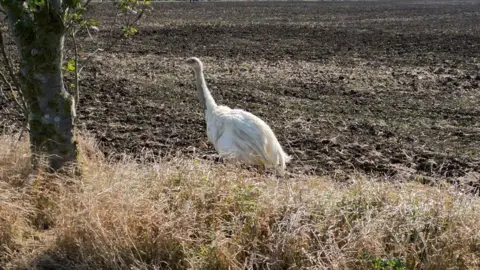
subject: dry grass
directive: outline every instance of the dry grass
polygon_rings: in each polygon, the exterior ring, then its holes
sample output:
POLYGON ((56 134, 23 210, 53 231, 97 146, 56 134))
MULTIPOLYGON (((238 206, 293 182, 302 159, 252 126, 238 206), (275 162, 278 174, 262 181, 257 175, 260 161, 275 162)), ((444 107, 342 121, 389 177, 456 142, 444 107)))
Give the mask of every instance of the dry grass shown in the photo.
POLYGON ((9 269, 253 269, 369 269, 392 265, 402 268, 431 269, 477 269, 480 265, 480 198, 458 193, 447 187, 428 187, 413 183, 390 183, 358 174, 351 185, 341 185, 331 180, 317 177, 297 176, 288 180, 281 180, 232 167, 195 160, 176 159, 151 163, 126 158, 119 162, 110 161, 100 155, 92 139, 80 138, 83 179, 66 179, 37 172, 33 175, 28 166, 28 148, 25 142, 16 143, 14 137, 6 135, 0 137, 0 264, 9 269))

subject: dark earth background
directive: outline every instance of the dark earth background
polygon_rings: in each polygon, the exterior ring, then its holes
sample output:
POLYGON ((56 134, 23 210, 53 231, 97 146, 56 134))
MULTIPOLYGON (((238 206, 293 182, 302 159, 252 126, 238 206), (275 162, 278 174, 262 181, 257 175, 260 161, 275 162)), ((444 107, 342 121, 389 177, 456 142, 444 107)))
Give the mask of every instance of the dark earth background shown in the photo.
MULTIPOLYGON (((217 103, 248 110, 262 118, 271 125, 284 148, 294 159, 287 169, 291 172, 346 177, 354 172, 371 173, 395 179, 419 180, 444 178, 454 181, 465 181, 471 185, 480 184, 480 1, 380 1, 376 2, 241 2, 153 3, 154 10, 145 16, 134 39, 120 42, 110 50, 98 53, 82 73, 82 89, 78 122, 80 127, 95 135, 106 154, 125 153, 141 156, 147 151, 164 156, 181 153, 211 158, 215 151, 207 142, 205 125, 193 83, 193 75, 183 62, 189 56, 198 56, 205 62, 207 82, 217 103)), ((94 4, 91 16, 100 16, 100 32, 93 34, 93 40, 84 34, 81 51, 90 52, 94 46, 105 46, 119 34, 108 30, 113 17, 111 3, 94 4)), ((12 108, 12 103, 0 95, 0 127, 10 131, 19 118, 12 108)), ((2 92, 8 92, 3 83, 2 92)))

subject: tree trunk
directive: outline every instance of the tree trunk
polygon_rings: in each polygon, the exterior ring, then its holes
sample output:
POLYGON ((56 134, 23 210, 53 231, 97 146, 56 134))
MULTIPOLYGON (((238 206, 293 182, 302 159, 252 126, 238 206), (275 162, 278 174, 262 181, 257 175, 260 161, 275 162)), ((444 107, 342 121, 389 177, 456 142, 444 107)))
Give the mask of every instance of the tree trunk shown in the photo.
POLYGON ((29 109, 29 134, 31 150, 34 157, 34 165, 38 164, 38 158, 44 158, 48 161, 48 165, 54 172, 76 162, 77 150, 73 132, 74 128, 73 118, 74 114, 73 98, 66 90, 64 86, 62 70, 65 29, 60 8, 56 8, 52 5, 44 5, 34 18, 29 18, 21 13, 15 12, 15 8, 7 8, 9 26, 20 53, 20 80, 22 87, 22 93, 29 109))

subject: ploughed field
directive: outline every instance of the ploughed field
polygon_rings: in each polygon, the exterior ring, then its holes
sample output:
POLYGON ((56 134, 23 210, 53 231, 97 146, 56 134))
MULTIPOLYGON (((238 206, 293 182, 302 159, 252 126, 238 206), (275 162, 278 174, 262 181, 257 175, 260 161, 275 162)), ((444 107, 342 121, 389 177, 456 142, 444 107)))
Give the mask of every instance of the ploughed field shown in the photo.
MULTIPOLYGON (((480 3, 444 1, 436 3, 387 1, 381 2, 293 2, 153 3, 154 9, 142 21, 138 34, 133 40, 120 42, 109 51, 98 53, 91 65, 84 70, 78 123, 96 136, 107 153, 140 153, 146 150, 165 155, 180 153, 211 158, 215 152, 212 145, 207 142, 205 124, 194 86, 193 73, 184 65, 184 59, 195 55, 204 61, 207 82, 217 103, 248 110, 270 123, 284 149, 294 157, 287 170, 296 173, 330 174, 345 177, 355 171, 391 176, 400 179, 419 179, 419 175, 460 179, 479 183, 480 161, 480 3)), ((100 32, 94 35, 95 41, 102 46, 113 39, 108 27, 113 18, 111 3, 95 4, 92 14, 100 17, 100 32)), ((2 104, 4 119, 13 119, 2 104)), ((85 47, 91 46, 93 42, 87 41, 85 47)))

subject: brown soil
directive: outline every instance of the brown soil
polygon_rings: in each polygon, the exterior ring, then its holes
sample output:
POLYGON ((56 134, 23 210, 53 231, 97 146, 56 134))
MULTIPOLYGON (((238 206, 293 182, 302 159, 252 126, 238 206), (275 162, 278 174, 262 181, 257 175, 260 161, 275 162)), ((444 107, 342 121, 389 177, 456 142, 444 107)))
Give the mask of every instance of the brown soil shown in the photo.
MULTIPOLYGON (((143 21, 138 34, 133 40, 121 42, 110 51, 99 54, 83 75, 79 123, 101 140, 104 152, 135 153, 146 150, 165 155, 179 152, 193 154, 193 146, 198 154, 211 157, 215 150, 206 140, 205 125, 195 93, 192 72, 182 63, 187 56, 199 56, 205 63, 207 80, 217 103, 245 109, 259 116, 272 126, 285 150, 294 157, 288 171, 302 173, 347 175, 355 171, 418 179, 418 175, 468 180, 472 184, 479 180, 480 166, 480 3, 468 2, 423 3, 410 1, 401 3, 391 2, 252 2, 204 3, 158 3, 143 21)), ((108 25, 110 4, 98 4, 94 12, 108 25)), ((97 42, 104 44, 112 37, 105 26, 97 36, 97 42)))

